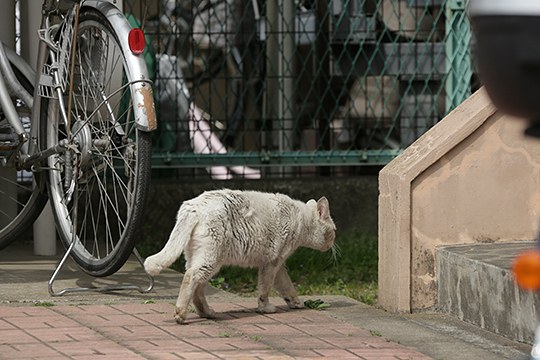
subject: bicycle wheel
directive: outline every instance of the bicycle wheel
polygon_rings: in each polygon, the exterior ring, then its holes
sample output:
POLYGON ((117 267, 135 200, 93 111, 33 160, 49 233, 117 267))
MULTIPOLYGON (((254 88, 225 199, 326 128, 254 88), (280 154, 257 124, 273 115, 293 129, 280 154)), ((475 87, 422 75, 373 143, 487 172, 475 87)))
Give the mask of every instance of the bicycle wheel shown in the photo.
MULTIPOLYGON (((19 170, 14 167, 4 167, 0 165, 0 197, 3 201, 0 205, 0 250, 19 238, 22 232, 29 228, 41 212, 47 200, 42 174, 23 170, 19 170)), ((33 95, 33 83, 34 73, 26 69, 16 60, 13 52, 6 48, 6 50, 11 66, 17 79, 29 95, 33 95)), ((31 104, 27 104, 17 95, 12 95, 12 100, 25 128, 29 131, 31 114, 31 104)), ((9 139, 14 132, 8 123, 4 113, 0 109, 0 135, 9 139)), ((0 158, 6 158, 11 155, 13 144, 0 141, 3 145, 0 151, 0 158)))
POLYGON ((125 262, 132 252, 139 232, 151 174, 151 145, 150 134, 136 129, 134 120, 131 95, 127 81, 126 60, 116 33, 109 22, 101 13, 89 8, 81 8, 75 51, 75 64, 72 83, 71 120, 68 126, 61 115, 61 110, 68 112, 68 92, 62 97, 66 109, 62 109, 58 99, 49 99, 43 107, 47 112, 48 121, 41 121, 48 146, 52 146, 64 140, 75 145, 64 154, 52 156, 48 159, 48 165, 56 170, 49 171, 49 194, 60 237, 66 247, 75 241, 71 256, 84 271, 96 277, 107 276, 117 271, 125 262), (76 229, 74 238, 72 229, 76 229))

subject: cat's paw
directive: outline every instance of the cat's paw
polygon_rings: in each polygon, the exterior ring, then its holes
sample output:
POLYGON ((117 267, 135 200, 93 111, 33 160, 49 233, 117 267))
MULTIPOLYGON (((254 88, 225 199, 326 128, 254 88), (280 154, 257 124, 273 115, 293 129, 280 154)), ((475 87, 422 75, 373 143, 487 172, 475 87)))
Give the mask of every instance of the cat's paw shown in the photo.
POLYGON ((216 317, 216 313, 213 309, 209 308, 207 310, 203 312, 201 311, 197 311, 199 316, 203 318, 210 319, 215 319, 216 317))
POLYGON ((303 303, 302 303, 298 297, 295 297, 291 299, 289 298, 284 298, 285 301, 290 309, 300 309, 304 307, 303 303))
POLYGON ((274 305, 270 304, 265 304, 267 305, 259 305, 257 312, 263 314, 269 314, 274 313, 278 310, 277 309, 274 305))
POLYGON ((174 315, 175 321, 179 324, 185 324, 186 316, 186 311, 183 311, 176 307, 174 315))

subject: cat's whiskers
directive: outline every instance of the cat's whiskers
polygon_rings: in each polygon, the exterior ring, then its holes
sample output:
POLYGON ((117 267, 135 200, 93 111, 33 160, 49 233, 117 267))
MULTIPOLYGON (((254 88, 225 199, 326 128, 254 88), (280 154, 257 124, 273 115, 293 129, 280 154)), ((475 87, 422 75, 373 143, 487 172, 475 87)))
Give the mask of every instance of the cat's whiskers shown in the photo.
POLYGON ((334 243, 331 248, 331 257, 335 266, 338 262, 338 258, 342 257, 341 256, 341 250, 338 244, 334 243))

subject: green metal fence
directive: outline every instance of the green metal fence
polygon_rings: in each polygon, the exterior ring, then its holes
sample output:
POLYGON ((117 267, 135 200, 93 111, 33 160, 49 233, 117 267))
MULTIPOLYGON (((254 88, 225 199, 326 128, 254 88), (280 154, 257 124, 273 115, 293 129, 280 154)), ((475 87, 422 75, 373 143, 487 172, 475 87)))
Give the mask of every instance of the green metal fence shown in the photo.
POLYGON ((215 178, 285 176, 298 176, 304 174, 340 174, 365 165, 384 165, 470 95, 475 86, 470 56, 471 34, 463 0, 195 0, 124 0, 124 11, 134 15, 132 21, 142 23, 150 44, 147 59, 155 81, 155 92, 160 128, 154 139, 154 167, 176 169, 182 174, 204 173, 215 178))

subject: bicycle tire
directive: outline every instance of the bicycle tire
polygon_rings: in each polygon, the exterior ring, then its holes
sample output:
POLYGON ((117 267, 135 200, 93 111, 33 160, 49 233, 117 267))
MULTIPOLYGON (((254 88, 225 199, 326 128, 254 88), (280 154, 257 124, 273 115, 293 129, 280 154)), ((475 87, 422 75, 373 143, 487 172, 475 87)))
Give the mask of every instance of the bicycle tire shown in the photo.
MULTIPOLYGON (((23 232, 29 228, 41 213, 47 201, 47 197, 44 184, 42 173, 36 173, 28 171, 13 169, 16 173, 14 179, 11 171, 2 167, 0 173, 0 196, 3 202, 0 214, 0 249, 4 248, 19 238, 23 232), (10 187, 17 190, 15 194, 8 194, 1 190, 10 187)), ((33 94, 33 79, 31 74, 27 74, 18 68, 18 63, 13 54, 6 49, 9 61, 17 79, 29 94, 33 94)), ((24 103, 24 101, 13 95, 13 99, 20 117, 27 119, 23 124, 29 126, 31 115, 31 110, 30 105, 24 103)), ((4 131, 10 131, 9 125, 5 124, 4 131)))
POLYGON ((151 138, 149 133, 137 129, 131 115, 133 104, 128 86, 123 86, 127 82, 126 59, 117 34, 105 16, 94 9, 83 7, 80 11, 76 47, 71 113, 73 124, 67 127, 59 113, 59 100, 45 99, 44 116, 41 121, 46 143, 51 146, 68 137, 69 130, 78 143, 76 152, 68 149, 65 154, 52 156, 48 160, 49 167, 61 169, 49 171, 48 189, 60 239, 67 248, 75 241, 71 255, 83 271, 95 277, 109 276, 119 270, 131 255, 141 228, 151 174, 151 138), (77 229, 74 241, 72 236, 74 220, 77 229))

